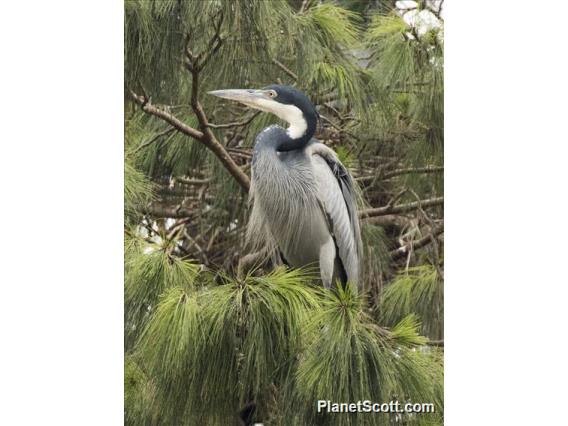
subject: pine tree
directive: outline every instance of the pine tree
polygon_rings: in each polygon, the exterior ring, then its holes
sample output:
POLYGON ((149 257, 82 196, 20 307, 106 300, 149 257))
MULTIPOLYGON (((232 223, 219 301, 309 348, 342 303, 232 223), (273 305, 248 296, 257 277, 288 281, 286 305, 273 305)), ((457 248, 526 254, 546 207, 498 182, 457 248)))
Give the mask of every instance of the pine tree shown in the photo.
POLYGON ((131 425, 237 425, 239 410, 254 401, 254 417, 267 425, 325 425, 442 424, 443 414, 443 22, 441 1, 400 2, 375 1, 126 0, 125 11, 125 423, 131 425), (275 82, 294 85, 309 95, 323 118, 316 137, 336 150, 361 187, 361 217, 363 229, 365 293, 356 296, 347 289, 322 290, 314 270, 287 269, 267 262, 261 265, 244 243, 251 154, 255 134, 278 119, 205 95, 210 90, 229 88, 259 88, 275 82), (431 414, 316 414, 317 399, 347 402, 362 400, 432 402, 436 411, 431 414))

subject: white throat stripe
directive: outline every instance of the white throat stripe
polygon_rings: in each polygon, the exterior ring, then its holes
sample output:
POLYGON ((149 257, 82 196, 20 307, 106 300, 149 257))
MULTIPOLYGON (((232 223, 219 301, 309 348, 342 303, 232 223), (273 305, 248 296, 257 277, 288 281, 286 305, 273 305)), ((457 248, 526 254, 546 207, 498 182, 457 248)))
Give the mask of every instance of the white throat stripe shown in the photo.
POLYGON ((267 112, 270 112, 276 115, 281 119, 290 124, 287 130, 287 134, 293 139, 297 139, 301 137, 306 133, 307 127, 307 123, 303 116, 302 111, 297 107, 293 105, 285 104, 270 100, 263 100, 257 104, 257 108, 267 112))

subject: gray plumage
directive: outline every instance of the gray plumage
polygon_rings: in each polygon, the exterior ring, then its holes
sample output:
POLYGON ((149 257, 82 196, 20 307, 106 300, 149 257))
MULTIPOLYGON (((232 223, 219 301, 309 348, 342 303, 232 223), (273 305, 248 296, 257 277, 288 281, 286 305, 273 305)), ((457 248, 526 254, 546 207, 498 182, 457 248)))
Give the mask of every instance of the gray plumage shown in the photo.
MULTIPOLYGON (((315 119, 304 99, 297 103, 293 101, 298 92, 294 89, 280 86, 269 86, 269 91, 277 87, 278 97, 283 97, 284 107, 265 102, 259 106, 250 101, 241 101, 257 108, 275 113, 292 124, 288 130, 276 125, 266 128, 257 136, 253 154, 251 187, 249 196, 252 208, 247 230, 247 239, 255 250, 266 247, 279 251, 283 261, 293 267, 318 266, 324 287, 330 288, 337 280, 354 284, 354 290, 359 286, 361 249, 361 240, 354 181, 333 150, 311 137, 315 129, 315 119), (283 95, 291 92, 291 102, 283 95), (302 114, 292 109, 295 105, 301 110, 302 114)), ((212 92, 219 96, 235 99, 233 91, 212 92), (225 92, 232 92, 230 97, 225 92)))
POLYGON ((247 231, 247 239, 257 248, 265 244, 280 248, 285 262, 295 267, 318 265, 324 285, 329 288, 334 280, 340 278, 341 261, 348 280, 356 285, 359 280, 360 235, 354 187, 351 177, 330 148, 312 139, 305 149, 297 151, 281 152, 265 148, 265 138, 274 138, 276 133, 285 131, 282 127, 275 126, 265 129, 257 138, 253 157, 252 180, 250 195, 252 209, 247 231))

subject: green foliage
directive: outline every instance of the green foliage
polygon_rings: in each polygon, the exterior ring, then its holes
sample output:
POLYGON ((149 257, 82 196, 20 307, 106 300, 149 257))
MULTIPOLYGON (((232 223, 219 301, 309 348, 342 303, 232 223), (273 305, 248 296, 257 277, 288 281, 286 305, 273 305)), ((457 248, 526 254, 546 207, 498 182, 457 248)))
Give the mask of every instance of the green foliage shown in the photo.
POLYGON ((317 415, 313 403, 324 395, 331 401, 356 401, 368 399, 375 401, 389 401, 395 394, 400 399, 438 401, 437 390, 430 386, 430 376, 435 369, 429 355, 419 355, 410 349, 413 345, 424 344, 424 339, 417 336, 417 325, 409 320, 403 321, 390 333, 376 325, 372 319, 365 313, 363 300, 349 290, 338 289, 338 291, 325 293, 322 305, 322 309, 313 316, 307 330, 317 336, 307 348, 304 356, 299 364, 297 374, 297 400, 293 403, 304 410, 304 424, 348 425, 353 424, 376 424, 388 421, 388 415, 370 415, 363 413, 317 415), (413 370, 411 377, 405 374, 409 368, 413 370))
POLYGON ((353 165, 354 159, 353 157, 347 148, 343 146, 339 146, 336 150, 336 153, 339 160, 345 167, 349 168, 353 165))
POLYGON ((401 18, 394 16, 385 17, 381 16, 376 16, 372 21, 369 27, 368 33, 368 41, 370 45, 376 49, 375 58, 371 69, 374 74, 376 83, 383 89, 391 87, 406 89, 410 87, 417 77, 417 69, 415 43, 405 37, 406 24, 401 18))
POLYGON ((125 396, 124 400, 125 414, 125 424, 130 425, 149 424, 153 423, 151 406, 152 406, 154 395, 154 390, 151 383, 146 375, 131 355, 125 356, 124 373, 124 390, 125 396))
POLYGON ((390 262, 388 240, 385 234, 384 228, 367 223, 363 223, 361 230, 363 243, 363 271, 365 275, 365 282, 378 284, 382 284, 382 277, 387 275, 390 262))
POLYGON ((222 284, 195 288, 173 287, 165 290, 156 309, 140 337, 137 352, 155 380, 159 391, 159 411, 164 420, 175 424, 201 422, 224 424, 240 407, 253 398, 263 409, 263 398, 272 383, 279 383, 288 376, 296 354, 301 348, 302 325, 306 322, 309 312, 317 306, 317 289, 303 283, 315 279, 311 271, 278 269, 262 277, 248 276, 242 281, 234 281, 225 276, 222 284))
POLYGON ((379 41, 394 35, 398 38, 410 29, 409 25, 403 20, 403 18, 397 15, 388 15, 390 16, 376 15, 372 20, 367 33, 368 37, 370 41, 379 41))
MULTIPOLYGON (((358 297, 348 289, 323 290, 314 271, 265 267, 237 280, 232 273, 243 254, 243 234, 247 218, 246 197, 237 182, 205 145, 170 128, 168 124, 128 102, 125 109, 125 210, 127 215, 125 249, 125 424, 218 425, 234 424, 237 411, 252 400, 257 404, 256 418, 268 425, 293 425, 442 424, 442 350, 427 346, 427 339, 443 338, 443 282, 434 267, 425 264, 423 255, 396 262, 388 252, 399 246, 410 220, 418 231, 432 220, 422 212, 410 212, 390 223, 362 221, 364 290, 358 297), (437 413, 417 416, 354 414, 315 415, 316 400, 324 398, 339 402, 356 400, 434 402, 437 413), (151 207, 175 213, 154 214, 151 207)), ((206 95, 206 91, 225 88, 256 88, 280 81, 306 91, 321 113, 334 122, 333 131, 322 121, 320 138, 332 147, 361 184, 361 207, 384 207, 404 189, 409 189, 395 204, 438 195, 442 192, 443 174, 409 173, 383 179, 383 171, 443 164, 443 28, 434 28, 422 33, 406 22, 390 1, 308 1, 300 13, 301 1, 217 0, 213 1, 125 0, 125 88, 149 97, 152 103, 195 129, 201 128, 190 103, 193 88, 211 124, 240 122, 252 114, 243 108, 206 95), (184 64, 186 47, 195 55, 207 55, 218 26, 222 44, 203 69, 196 89, 184 64)), ((276 117, 262 113, 247 124, 211 129, 239 167, 250 176, 250 153, 256 135, 269 124, 280 123, 276 117)), ((440 219, 441 209, 427 210, 434 219, 440 219)))
POLYGON ((155 395, 149 412, 139 409, 139 398, 149 398, 147 393, 129 391, 135 397, 128 397, 129 415, 154 416, 160 424, 226 424, 245 403, 255 400, 260 418, 271 418, 272 424, 356 424, 376 424, 377 417, 366 415, 315 416, 315 403, 323 397, 336 401, 353 401, 369 399, 382 402, 396 397, 401 400, 430 401, 437 403, 437 410, 441 411, 440 389, 441 383, 440 369, 432 353, 413 350, 426 342, 417 334, 418 324, 414 317, 405 318, 390 331, 378 327, 365 311, 364 299, 348 290, 324 291, 308 284, 316 279, 312 271, 277 269, 264 276, 247 275, 241 282, 225 276, 220 284, 211 283, 200 287, 177 286, 166 288, 138 340, 135 352, 148 374, 149 381, 136 364, 130 367, 129 380, 139 388, 153 382, 155 395))
POLYGON ((337 91, 338 97, 346 100, 348 104, 360 107, 363 100, 364 100, 362 83, 363 73, 350 64, 327 59, 323 61, 315 63, 308 77, 308 81, 313 88, 318 87, 321 92, 337 91))
POLYGON ((159 297, 166 289, 178 286, 189 288, 193 286, 199 267, 190 262, 171 255, 172 243, 164 240, 160 244, 144 242, 137 238, 128 238, 126 242, 125 265, 125 319, 127 344, 135 337, 156 305, 159 297))
POLYGON ((399 273, 392 282, 385 290, 380 301, 379 310, 379 318, 381 323, 387 325, 394 325, 409 314, 415 314, 422 321, 422 333, 432 339, 443 339, 443 282, 435 268, 429 265, 423 265, 411 268, 407 271, 399 273))
POLYGON ((321 41, 321 45, 333 46, 337 43, 343 46, 353 46, 358 41, 360 28, 361 17, 357 14, 341 7, 328 3, 323 3, 309 9, 307 13, 299 15, 298 19, 305 21, 306 25, 313 25, 312 31, 321 41))
MULTIPOLYGON (((387 14, 379 14, 372 17, 366 35, 367 45, 373 52, 369 66, 369 72, 372 76, 372 82, 377 93, 377 103, 371 108, 367 109, 369 119, 382 130, 383 137, 393 140, 397 145, 398 151, 403 153, 410 167, 419 167, 423 165, 441 164, 443 160, 443 41, 441 29, 431 29, 421 36, 416 28, 407 24, 399 14, 392 12, 387 14)), ((418 193, 426 195, 432 191, 440 193, 443 189, 441 179, 417 182, 416 176, 409 175, 401 182, 404 186, 412 188, 418 193)), ((363 134, 369 132, 369 128, 364 124, 361 128, 363 134)))
POLYGON ((399 344, 409 346, 415 345, 416 346, 424 345, 427 343, 427 339, 418 334, 420 329, 420 324, 417 318, 414 314, 410 314, 405 317, 392 328, 391 333, 391 337, 399 344))
POLYGON ((150 180, 133 166, 127 162, 124 163, 124 204, 126 213, 131 214, 147 202, 153 199, 154 187, 150 180))

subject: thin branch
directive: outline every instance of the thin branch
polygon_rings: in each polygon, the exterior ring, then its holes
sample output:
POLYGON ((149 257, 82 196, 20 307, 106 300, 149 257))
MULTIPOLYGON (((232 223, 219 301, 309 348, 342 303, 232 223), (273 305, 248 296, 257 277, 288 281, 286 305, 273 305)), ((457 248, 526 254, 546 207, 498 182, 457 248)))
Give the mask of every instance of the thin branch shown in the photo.
POLYGON ((188 179, 180 177, 176 177, 174 181, 189 185, 204 185, 208 184, 211 180, 212 179, 188 179))
MULTIPOLYGON (((200 124, 204 132, 203 141, 217 156, 245 191, 248 192, 250 187, 250 179, 240 168, 234 161, 223 145, 219 142, 208 126, 208 119, 200 103, 196 98, 192 98, 192 106, 200 124)), ((197 84, 197 77, 194 77, 194 84, 197 84)), ((196 76, 197 72, 192 75, 196 76)))
POLYGON ((251 123, 261 112, 262 111, 257 111, 250 117, 244 120, 238 122, 234 122, 222 124, 218 124, 208 123, 207 126, 211 128, 219 129, 236 127, 240 127, 245 126, 251 123))
POLYGON ((444 166, 425 166, 427 167, 414 168, 410 168, 396 169, 389 172, 381 173, 370 176, 364 176, 356 178, 357 181, 361 183, 373 182, 375 180, 386 180, 400 175, 418 173, 435 173, 444 171, 444 166))
POLYGON ((245 156, 250 159, 252 156, 253 155, 251 150, 249 150, 241 148, 236 148, 230 147, 232 148, 228 148, 227 150, 232 153, 236 153, 245 156))
POLYGON ((443 166, 425 166, 427 167, 413 168, 397 169, 390 172, 384 173, 382 176, 383 179, 389 179, 389 178, 405 174, 422 173, 430 173, 443 172, 444 168, 443 166))
MULTIPOLYGON (((223 145, 219 142, 211 130, 207 116, 199 100, 199 78, 202 67, 198 66, 199 56, 197 60, 192 60, 190 65, 186 61, 186 67, 190 73, 192 78, 191 93, 191 106, 200 124, 200 128, 203 132, 202 136, 200 140, 219 158, 226 168, 247 193, 250 187, 250 179, 240 168, 234 161, 223 145)), ((216 51, 218 47, 214 44, 210 49, 206 57, 211 57, 216 51)), ((218 36, 220 26, 219 22, 214 38, 218 36)))
POLYGON ((159 133, 146 142, 143 143, 138 146, 132 153, 134 154, 150 145, 158 140, 162 137, 167 135, 172 132, 176 131, 176 128, 171 127, 159 133))
POLYGON ((389 201, 385 207, 386 208, 392 208, 394 205, 408 190, 409 189, 405 188, 400 191, 389 201))
POLYGON ((196 68, 196 71, 201 71, 205 66, 211 57, 215 55, 221 46, 223 42, 223 40, 220 34, 221 26, 223 22, 224 16, 222 12, 223 11, 219 11, 220 17, 218 21, 215 25, 215 32, 213 37, 210 41, 207 50, 201 54, 200 53, 199 63, 196 68))
POLYGON ((334 128, 340 133, 344 133, 353 138, 357 140, 361 140, 357 136, 350 132, 340 127, 334 123, 328 118, 321 114, 319 114, 320 119, 324 121, 330 125, 334 128))
MULTIPOLYGON (((247 176, 234 161, 221 143, 216 138, 207 126, 207 118, 197 98, 197 88, 192 89, 192 107, 204 132, 198 130, 191 127, 184 123, 172 114, 153 105, 147 98, 138 95, 130 89, 131 98, 140 105, 143 111, 160 118, 168 123, 181 132, 197 140, 203 144, 215 154, 226 168, 247 193, 250 186, 250 180, 247 176)), ((197 85, 197 77, 194 81, 197 85)), ((196 71, 194 75, 198 74, 196 71)))
POLYGON ((376 208, 367 209, 360 212, 360 217, 365 218, 384 215, 389 214, 394 214, 405 213, 414 210, 418 208, 423 208, 436 206, 443 205, 444 201, 444 197, 435 197, 430 199, 394 206, 388 206, 376 208))
POLYGON ((191 137, 200 141, 203 137, 203 133, 198 130, 191 127, 184 123, 172 114, 152 104, 147 97, 141 96, 130 90, 130 95, 133 100, 140 105, 143 111, 162 119, 181 132, 191 137))
POLYGON ((412 241, 390 252, 390 255, 393 260, 397 260, 398 259, 406 256, 410 249, 415 250, 426 246, 432 242, 434 238, 444 232, 444 228, 442 224, 432 230, 429 234, 424 237, 414 241, 412 241))
POLYGON ((367 218, 366 223, 375 225, 384 226, 396 226, 402 228, 409 225, 412 220, 405 216, 395 215, 385 215, 381 216, 371 217, 367 218))
MULTIPOLYGON (((434 236, 431 233, 430 236, 433 250, 432 257, 432 262, 437 271, 439 275, 443 278, 444 275, 439 261, 440 258, 439 253, 439 247, 438 242, 434 236)), ((423 220, 427 222, 431 229, 436 229, 436 224, 432 218, 424 211, 422 207, 418 207, 418 211, 423 220)), ((417 201, 420 201, 420 197, 418 195, 415 191, 411 189, 410 191, 417 201)))
POLYGON ((321 105, 325 107, 334 113, 338 119, 342 122, 344 121, 344 118, 339 111, 328 102, 323 103, 321 105))
POLYGON ((178 219, 191 217, 196 212, 193 209, 180 206, 167 206, 160 203, 153 203, 140 209, 142 213, 152 216, 154 218, 174 218, 178 219))
POLYGON ((295 80, 298 80, 298 75, 292 71, 288 68, 282 63, 275 58, 274 59, 273 57, 272 62, 276 65, 289 76, 295 80))
POLYGON ((340 132, 344 130, 343 129, 334 123, 328 118, 321 114, 319 114, 319 118, 331 125, 334 128, 340 132))

